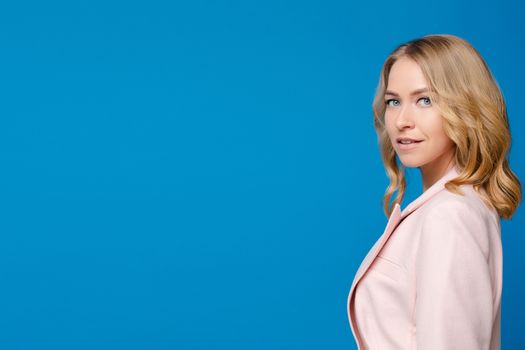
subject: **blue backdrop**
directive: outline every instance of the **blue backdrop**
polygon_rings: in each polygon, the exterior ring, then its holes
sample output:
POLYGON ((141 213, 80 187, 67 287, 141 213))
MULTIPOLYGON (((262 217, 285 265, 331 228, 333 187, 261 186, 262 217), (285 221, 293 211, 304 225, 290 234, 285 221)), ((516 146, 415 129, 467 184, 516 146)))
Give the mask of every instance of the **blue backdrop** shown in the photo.
MULTIPOLYGON (((524 8, 518 1, 443 1, 431 4, 417 2, 283 1, 200 1, 182 2, 121 1, 4 2, 0 9, 0 90, 0 349, 356 349, 346 315, 346 297, 358 266, 387 223, 380 204, 388 180, 381 161, 372 122, 371 103, 383 60, 397 44, 422 35, 448 33, 466 38, 484 55, 507 99, 513 139, 511 165, 519 177, 524 180, 525 125, 522 111, 525 43, 524 8)), ((524 281, 522 277, 525 214, 519 209, 512 221, 503 221, 504 269, 502 343, 504 349, 523 348, 524 281)), ((419 174, 413 171, 405 204, 421 193, 419 174)))

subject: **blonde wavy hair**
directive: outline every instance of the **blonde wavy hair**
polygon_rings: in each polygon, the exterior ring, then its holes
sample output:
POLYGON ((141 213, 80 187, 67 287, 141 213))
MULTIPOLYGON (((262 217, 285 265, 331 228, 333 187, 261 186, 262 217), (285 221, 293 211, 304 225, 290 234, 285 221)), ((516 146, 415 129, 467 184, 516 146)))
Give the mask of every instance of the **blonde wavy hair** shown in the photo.
POLYGON ((510 168, 507 157, 511 146, 511 137, 505 102, 498 84, 484 60, 475 48, 465 40, 456 36, 443 34, 444 35, 429 35, 401 44, 388 56, 383 65, 373 102, 374 126, 377 133, 382 158, 390 181, 383 198, 383 209, 388 218, 395 203, 401 204, 406 190, 405 167, 396 163, 396 154, 386 130, 384 117, 386 108, 384 97, 390 71, 394 63, 401 57, 408 57, 418 63, 429 85, 431 99, 442 115, 444 132, 455 144, 455 163, 461 171, 458 177, 445 183, 446 190, 463 195, 458 186, 471 183, 486 204, 496 210, 500 218, 510 219, 521 201, 521 185, 519 180, 510 168), (391 206, 389 206, 391 198, 397 189, 397 194, 391 206))

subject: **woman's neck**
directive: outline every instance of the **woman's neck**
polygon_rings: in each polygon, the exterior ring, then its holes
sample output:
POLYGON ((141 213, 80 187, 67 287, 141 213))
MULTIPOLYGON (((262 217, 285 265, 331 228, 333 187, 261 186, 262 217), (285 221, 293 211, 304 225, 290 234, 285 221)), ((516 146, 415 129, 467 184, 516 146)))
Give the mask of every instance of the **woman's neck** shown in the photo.
POLYGON ((421 172, 423 187, 423 192, 427 190, 430 187, 444 175, 453 167, 455 166, 454 156, 454 152, 445 153, 431 162, 424 165, 419 168, 421 172))

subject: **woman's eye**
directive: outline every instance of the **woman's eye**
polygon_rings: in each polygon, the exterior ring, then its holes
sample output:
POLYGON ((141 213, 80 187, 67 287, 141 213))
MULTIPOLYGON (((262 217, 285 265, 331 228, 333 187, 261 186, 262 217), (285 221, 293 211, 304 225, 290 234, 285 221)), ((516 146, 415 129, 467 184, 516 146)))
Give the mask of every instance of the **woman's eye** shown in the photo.
POLYGON ((430 98, 428 97, 423 97, 419 99, 418 102, 422 100, 426 101, 424 105, 428 105, 427 106, 431 104, 430 98))
MULTIPOLYGON (((390 106, 394 106, 389 102, 393 102, 398 103, 398 101, 394 99, 389 99, 385 101, 385 105, 390 106)), ((395 103, 394 105, 396 105, 395 103)))
MULTIPOLYGON (((399 105, 399 101, 395 99, 389 99, 385 101, 385 105, 390 106, 397 106, 399 105)), ((419 99, 418 98, 418 102, 422 100, 425 101, 424 104, 425 106, 429 106, 431 105, 431 101, 429 97, 423 97, 419 99)))

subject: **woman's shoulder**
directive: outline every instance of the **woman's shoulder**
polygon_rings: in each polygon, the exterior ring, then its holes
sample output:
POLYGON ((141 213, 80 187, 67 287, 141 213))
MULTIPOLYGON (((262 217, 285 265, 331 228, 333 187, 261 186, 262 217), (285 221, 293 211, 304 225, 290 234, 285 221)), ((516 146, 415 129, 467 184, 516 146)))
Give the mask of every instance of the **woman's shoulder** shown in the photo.
POLYGON ((502 248, 501 241, 501 226, 496 212, 487 207, 474 188, 470 185, 460 185, 463 195, 454 193, 445 189, 436 195, 424 205, 419 215, 418 246, 419 250, 424 252, 433 249, 444 252, 452 249, 462 252, 463 256, 469 256, 480 253, 487 262, 490 256, 500 257, 502 248))
POLYGON ((487 207, 474 188, 470 185, 460 185, 463 195, 454 193, 446 189, 446 188, 427 202, 420 214, 420 240, 432 242, 436 245, 440 242, 447 246, 453 242, 460 244, 470 242, 482 250, 484 255, 488 256, 490 250, 494 247, 498 247, 501 235, 499 220, 496 212, 487 207))
POLYGON ((457 217, 458 219, 469 220, 479 220, 488 224, 498 224, 499 218, 496 210, 488 206, 483 200, 479 192, 470 184, 464 184, 459 187, 463 194, 454 193, 445 188, 437 194, 425 204, 424 216, 430 218, 436 215, 443 217, 443 216, 451 218, 457 217))

